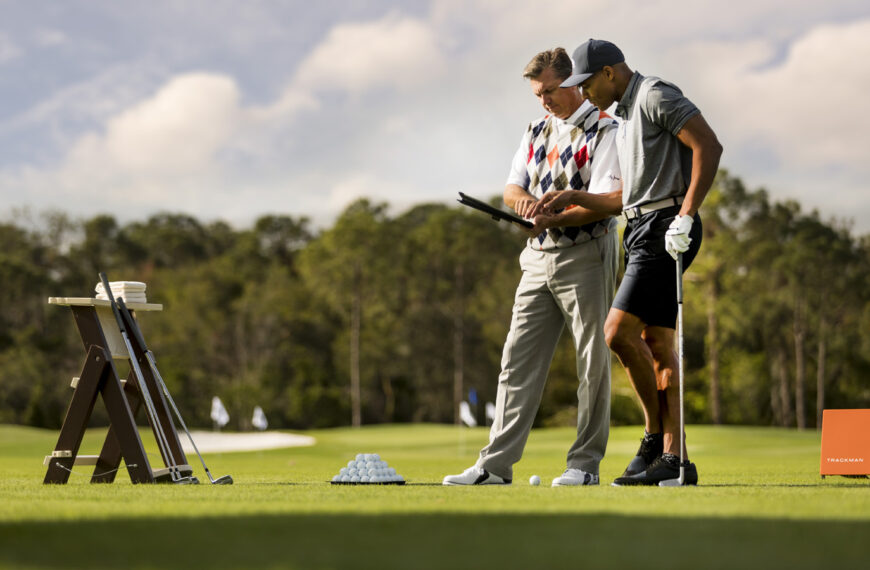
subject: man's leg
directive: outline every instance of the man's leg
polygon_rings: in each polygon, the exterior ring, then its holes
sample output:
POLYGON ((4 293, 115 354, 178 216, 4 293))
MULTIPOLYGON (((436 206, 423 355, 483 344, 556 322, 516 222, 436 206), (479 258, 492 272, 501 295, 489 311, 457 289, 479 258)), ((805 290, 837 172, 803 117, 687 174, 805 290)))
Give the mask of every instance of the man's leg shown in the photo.
POLYGON ((625 469, 622 477, 632 476, 645 471, 663 452, 663 443, 661 405, 661 398, 664 393, 657 390, 655 369, 652 351, 643 338, 645 325, 637 316, 612 307, 604 329, 608 344, 616 353, 624 367, 628 377, 640 399, 645 419, 645 429, 638 452, 625 469))
MULTIPOLYGON (((679 441, 680 418, 679 393, 679 376, 678 357, 674 349, 675 330, 670 328, 650 326, 645 329, 643 333, 644 342, 649 346, 653 361, 660 403, 660 413, 664 437, 664 452, 680 456, 679 441)), ((684 458, 688 458, 684 451, 684 458)))
POLYGON ((608 345, 616 354, 625 369, 627 375, 641 402, 645 418, 645 426, 647 433, 661 433, 663 429, 656 376, 652 351, 643 337, 646 326, 637 316, 612 307, 605 322, 605 335, 608 345))
MULTIPOLYGON (((571 248, 571 257, 566 257, 561 269, 554 280, 556 296, 562 308, 566 322, 571 328, 575 348, 578 379, 577 397, 578 401, 577 436, 567 455, 567 469, 578 469, 595 476, 599 474, 599 464, 605 453, 609 432, 610 410, 610 351, 604 338, 604 324, 613 298, 618 260, 618 236, 614 233, 571 248)), ((568 474, 559 479, 570 478, 568 474)))
POLYGON ((504 348, 496 402, 496 412, 490 434, 489 444, 481 450, 477 466, 506 479, 512 479, 512 466, 520 459, 541 400, 548 370, 564 325, 561 313, 547 285, 547 266, 553 254, 535 251, 527 248, 521 257, 523 276, 517 289, 511 325, 504 348))

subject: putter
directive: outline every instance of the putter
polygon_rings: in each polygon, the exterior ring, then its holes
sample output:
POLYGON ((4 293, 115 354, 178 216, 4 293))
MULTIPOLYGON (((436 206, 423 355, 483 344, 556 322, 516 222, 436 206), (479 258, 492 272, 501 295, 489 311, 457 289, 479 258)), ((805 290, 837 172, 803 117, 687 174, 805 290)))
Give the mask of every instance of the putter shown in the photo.
POLYGON ((191 477, 184 477, 180 474, 177 462, 173 455, 165 433, 160 422, 152 399, 128 335, 125 323, 113 294, 107 277, 104 272, 100 272, 99 276, 112 309, 128 354, 131 365, 145 405, 147 415, 154 430, 158 445, 167 459, 167 466, 169 470, 171 481, 176 484, 195 484, 199 482, 191 477))
POLYGON ((678 478, 660 481, 658 486, 665 487, 670 487, 683 486, 685 481, 684 453, 685 441, 684 402, 684 350, 683 327, 683 290, 682 253, 679 253, 676 260, 676 267, 678 315, 678 329, 677 333, 678 345, 678 356, 680 419, 680 473, 678 478))
POLYGON ((229 485, 233 484, 233 478, 229 475, 225 475, 215 479, 210 472, 191 435, 156 365, 156 361, 152 352, 148 349, 137 323, 129 312, 123 300, 119 300, 122 314, 125 320, 129 323, 129 327, 141 349, 144 351, 150 367, 174 413, 192 445, 202 464, 208 478, 211 484, 224 485, 229 485))

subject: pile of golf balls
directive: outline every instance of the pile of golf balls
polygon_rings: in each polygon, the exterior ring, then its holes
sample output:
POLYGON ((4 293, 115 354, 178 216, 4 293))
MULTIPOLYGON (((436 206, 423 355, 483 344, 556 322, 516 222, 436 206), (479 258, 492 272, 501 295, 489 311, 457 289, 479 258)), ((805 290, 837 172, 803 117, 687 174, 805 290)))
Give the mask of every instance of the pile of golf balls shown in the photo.
POLYGON ((404 484, 404 479, 377 454, 361 454, 356 455, 355 459, 349 461, 346 467, 341 468, 340 472, 332 478, 332 483, 337 484, 404 484))

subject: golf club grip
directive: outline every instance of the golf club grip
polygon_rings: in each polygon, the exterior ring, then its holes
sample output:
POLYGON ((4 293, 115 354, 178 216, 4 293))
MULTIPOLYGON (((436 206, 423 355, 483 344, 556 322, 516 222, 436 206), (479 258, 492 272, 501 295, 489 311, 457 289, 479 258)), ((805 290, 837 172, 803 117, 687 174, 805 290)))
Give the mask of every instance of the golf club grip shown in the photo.
POLYGON ((100 272, 99 276, 104 287, 105 293, 109 301, 111 306, 121 333, 126 335, 126 329, 122 318, 115 300, 107 277, 105 272, 100 272))

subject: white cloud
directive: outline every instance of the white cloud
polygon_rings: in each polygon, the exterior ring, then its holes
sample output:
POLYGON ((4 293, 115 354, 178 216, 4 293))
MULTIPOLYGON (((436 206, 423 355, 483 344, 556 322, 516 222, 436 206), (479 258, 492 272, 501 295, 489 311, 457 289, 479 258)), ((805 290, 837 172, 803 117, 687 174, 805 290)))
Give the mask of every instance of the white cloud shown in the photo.
POLYGON ((427 23, 420 20, 392 13, 379 20, 367 22, 339 24, 332 28, 324 41, 314 49, 300 65, 295 80, 298 85, 313 91, 323 91, 343 89, 353 93, 358 93, 374 88, 408 90, 433 81, 442 74, 445 68, 445 62, 439 48, 436 33, 427 23))
POLYGON ((855 165, 866 162, 870 139, 870 67, 863 62, 870 61, 870 19, 848 24, 820 26, 799 39, 793 44, 786 60, 776 67, 751 73, 742 81, 735 79, 742 88, 742 94, 752 100, 764 111, 752 113, 763 127, 755 130, 758 136, 763 136, 779 149, 783 157, 791 157, 806 166, 855 165))
POLYGON ((104 134, 87 134, 72 149, 69 158, 71 164, 91 170, 104 166, 131 175, 160 175, 190 173, 210 165, 216 153, 227 141, 239 123, 239 91, 234 79, 215 74, 192 73, 175 77, 152 97, 123 112, 109 121, 104 134))

